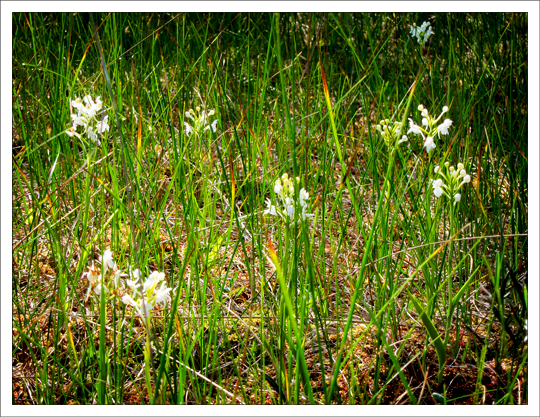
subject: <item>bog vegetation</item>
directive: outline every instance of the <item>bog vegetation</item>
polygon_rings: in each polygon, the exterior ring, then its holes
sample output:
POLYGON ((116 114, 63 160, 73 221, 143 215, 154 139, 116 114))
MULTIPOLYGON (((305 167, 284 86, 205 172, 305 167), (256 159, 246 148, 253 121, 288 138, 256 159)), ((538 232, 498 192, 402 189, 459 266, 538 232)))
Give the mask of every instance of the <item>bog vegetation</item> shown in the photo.
POLYGON ((13 403, 24 404, 522 404, 528 403, 527 331, 528 211, 527 14, 319 14, 275 13, 51 14, 18 13, 13 15, 13 320, 13 403))

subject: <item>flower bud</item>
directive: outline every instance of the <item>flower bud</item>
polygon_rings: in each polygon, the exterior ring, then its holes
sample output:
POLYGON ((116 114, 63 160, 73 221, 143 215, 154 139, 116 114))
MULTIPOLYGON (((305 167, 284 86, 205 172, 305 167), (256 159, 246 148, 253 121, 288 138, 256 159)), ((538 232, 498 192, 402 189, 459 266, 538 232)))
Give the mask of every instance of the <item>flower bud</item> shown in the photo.
POLYGON ((459 202, 461 199, 461 195, 458 193, 454 195, 455 201, 455 202, 459 202))
POLYGON ((448 111, 448 107, 446 106, 444 106, 442 110, 444 114, 445 113, 448 111))
POLYGON ((437 165, 436 167, 435 165, 434 172, 437 173, 440 171, 440 167, 437 165))
POLYGON ((445 165, 444 163, 445 167, 449 167, 450 163, 447 161, 446 163, 445 161, 445 165))
POLYGON ((463 170, 464 169, 464 165, 462 163, 458 163, 457 167, 459 170, 463 170))
POLYGON ((428 115, 428 111, 427 109, 423 109, 421 113, 421 114, 423 117, 427 117, 428 115))
MULTIPOLYGON (((464 178, 466 175, 467 175, 465 170, 463 169, 461 169, 460 172, 460 177, 464 178)), ((459 166, 458 167, 459 169, 459 166)))
POLYGON ((471 180, 471 179, 470 175, 466 175, 463 179, 464 184, 465 183, 469 183, 471 180))
POLYGON ((418 111, 422 112, 424 109, 423 105, 421 103, 418 107, 418 111))

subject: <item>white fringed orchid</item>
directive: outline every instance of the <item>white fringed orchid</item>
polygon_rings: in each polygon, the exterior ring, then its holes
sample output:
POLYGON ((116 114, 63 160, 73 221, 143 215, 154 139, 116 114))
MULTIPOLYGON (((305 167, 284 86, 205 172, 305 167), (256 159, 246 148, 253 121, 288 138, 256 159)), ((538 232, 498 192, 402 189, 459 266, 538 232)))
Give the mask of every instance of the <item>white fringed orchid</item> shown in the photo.
POLYGON ((434 34, 434 33, 428 21, 424 21, 422 25, 419 27, 414 24, 410 26, 410 30, 411 36, 416 37, 419 44, 422 46, 428 41, 430 36, 434 34))
POLYGON ((77 132, 79 126, 83 127, 82 134, 86 135, 94 142, 99 144, 99 136, 103 134, 104 131, 109 131, 108 116, 104 115, 101 119, 98 114, 103 107, 103 103, 98 95, 95 102, 89 94, 82 98, 84 99, 78 98, 70 102, 71 106, 76 110, 76 113, 71 114, 72 122, 72 127, 65 132, 67 134, 72 137, 76 136, 80 138, 81 134, 77 132))
MULTIPOLYGON (((130 289, 132 289, 132 295, 126 294, 122 297, 122 302, 135 308, 136 312, 143 317, 148 317, 151 311, 155 308, 156 304, 162 304, 164 307, 170 298, 169 294, 171 290, 165 281, 165 274, 162 272, 154 271, 141 285, 138 280, 128 281, 126 283, 130 289)), ((140 278, 140 273, 136 269, 137 274, 136 278, 140 278)))
POLYGON ((123 273, 117 266, 113 259, 113 255, 110 249, 107 249, 99 259, 101 266, 96 266, 92 261, 88 271, 83 274, 87 279, 89 283, 89 286, 86 298, 87 300, 92 289, 96 295, 100 296, 102 287, 105 294, 113 293, 120 288, 120 277, 128 275, 123 273))
POLYGON ((203 109, 199 106, 197 106, 195 111, 191 109, 185 113, 186 118, 190 119, 192 121, 192 125, 186 121, 184 122, 185 132, 187 136, 194 134, 198 136, 211 129, 213 132, 217 132, 217 118, 210 124, 210 117, 216 114, 214 110, 207 111, 203 109))
MULTIPOLYGON (((380 121, 378 125, 375 125, 375 129, 379 131, 386 144, 388 148, 392 150, 398 145, 409 140, 406 134, 402 134, 402 129, 403 127, 401 122, 395 122, 388 119, 380 121)), ((411 131, 412 128, 415 132, 416 127, 411 127, 407 133, 408 135, 411 131)), ((410 119, 410 125, 412 120, 410 119)))
POLYGON ((435 167, 434 172, 442 177, 432 181, 433 192, 439 199, 443 194, 449 198, 454 198, 454 205, 461 201, 462 196, 459 192, 463 185, 471 181, 471 176, 466 172, 464 164, 462 163, 457 164, 457 169, 446 162, 442 168, 438 166, 435 167))
POLYGON ((267 208, 263 214, 268 214, 281 217, 281 219, 287 223, 293 223, 296 221, 303 221, 315 215, 308 213, 308 205, 309 193, 303 188, 300 189, 297 197, 295 191, 295 183, 297 188, 300 182, 299 176, 295 180, 290 180, 287 173, 286 173, 275 181, 273 190, 280 204, 274 206, 269 198, 266 200, 267 208))
POLYGON ((420 135, 424 141, 424 146, 428 153, 432 150, 436 148, 435 139, 436 136, 445 135, 449 135, 449 129, 452 125, 452 120, 446 119, 441 124, 437 125, 439 121, 446 112, 448 112, 448 107, 444 106, 440 115, 436 118, 430 116, 428 109, 422 105, 418 105, 418 110, 421 114, 422 118, 421 122, 421 126, 417 125, 412 118, 409 118, 409 129, 406 134, 411 134, 420 135))

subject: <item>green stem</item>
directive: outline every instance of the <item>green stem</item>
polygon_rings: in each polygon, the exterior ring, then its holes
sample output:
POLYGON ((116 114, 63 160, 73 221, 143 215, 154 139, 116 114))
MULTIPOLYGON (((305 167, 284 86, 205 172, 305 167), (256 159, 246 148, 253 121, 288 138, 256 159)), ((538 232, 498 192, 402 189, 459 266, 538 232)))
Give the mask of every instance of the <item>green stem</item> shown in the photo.
MULTIPOLYGON (((453 267, 452 269, 453 262, 454 242, 451 242, 449 248, 449 253, 447 265, 448 270, 447 279, 447 286, 448 290, 447 299, 447 304, 448 308, 447 313, 447 320, 445 332, 444 345, 446 349, 448 342, 449 338, 452 319, 452 311, 453 289, 453 267)), ((454 217, 455 205, 450 201, 450 236, 452 236, 456 233, 455 216, 454 217)))

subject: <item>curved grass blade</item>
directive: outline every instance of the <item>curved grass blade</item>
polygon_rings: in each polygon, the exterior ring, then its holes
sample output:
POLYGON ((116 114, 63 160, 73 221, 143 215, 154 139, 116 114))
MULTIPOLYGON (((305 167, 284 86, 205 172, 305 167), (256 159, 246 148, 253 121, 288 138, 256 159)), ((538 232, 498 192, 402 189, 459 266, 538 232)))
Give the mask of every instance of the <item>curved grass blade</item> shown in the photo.
POLYGON ((437 353, 439 364, 438 380, 439 384, 441 383, 444 366, 446 362, 446 349, 441 337, 433 323, 428 316, 425 311, 421 306, 418 300, 408 291, 408 294, 421 318, 422 322, 433 342, 437 353))

